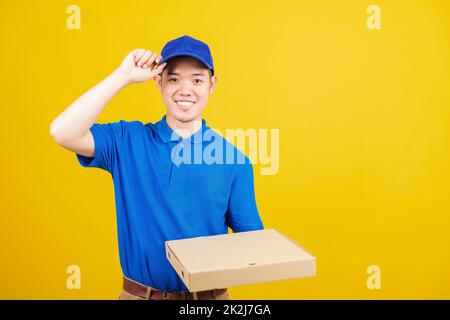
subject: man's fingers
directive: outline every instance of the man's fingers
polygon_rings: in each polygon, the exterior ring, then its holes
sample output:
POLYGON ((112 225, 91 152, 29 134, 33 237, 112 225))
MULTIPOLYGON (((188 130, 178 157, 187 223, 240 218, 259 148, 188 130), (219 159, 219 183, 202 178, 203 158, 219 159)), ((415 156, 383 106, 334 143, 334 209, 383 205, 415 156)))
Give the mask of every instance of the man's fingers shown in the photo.
POLYGON ((131 53, 135 62, 137 66, 144 68, 152 68, 152 69, 159 64, 159 63, 163 58, 160 54, 154 53, 148 50, 144 49, 134 49, 131 53))
POLYGON ((152 65, 157 57, 158 57, 158 54, 157 53, 153 53, 149 58, 148 61, 147 61, 143 64, 143 68, 146 68, 152 66, 152 65))
POLYGON ((146 50, 143 56, 138 60, 137 65, 137 66, 141 67, 143 64, 147 62, 147 61, 150 57, 152 53, 153 52, 151 52, 147 50, 146 50))
POLYGON ((163 63, 159 66, 156 68, 152 70, 152 74, 155 76, 160 74, 163 70, 164 68, 167 64, 167 62, 165 62, 163 63))
POLYGON ((150 51, 146 50, 145 50, 139 54, 139 57, 136 62, 136 65, 140 67, 141 66, 142 66, 144 58, 145 59, 147 59, 150 54, 150 51))
POLYGON ((132 53, 134 57, 134 62, 137 62, 144 54, 146 50, 144 49, 136 49, 132 51, 132 53))
POLYGON ((158 55, 158 56, 155 60, 154 64, 152 66, 153 70, 157 70, 155 69, 158 68, 158 65, 163 58, 161 55, 158 55))

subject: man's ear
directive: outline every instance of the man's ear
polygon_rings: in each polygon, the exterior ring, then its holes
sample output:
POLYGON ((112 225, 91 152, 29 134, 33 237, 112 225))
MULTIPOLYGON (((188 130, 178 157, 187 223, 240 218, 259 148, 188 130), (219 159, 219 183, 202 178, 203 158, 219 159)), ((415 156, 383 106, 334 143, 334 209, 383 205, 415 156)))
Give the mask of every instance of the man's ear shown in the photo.
POLYGON ((154 80, 156 85, 157 85, 158 90, 161 92, 162 90, 162 78, 160 74, 156 76, 152 79, 154 80))
POLYGON ((214 92, 215 88, 216 85, 218 80, 216 75, 213 75, 211 78, 210 82, 210 86, 209 93, 212 94, 214 92))

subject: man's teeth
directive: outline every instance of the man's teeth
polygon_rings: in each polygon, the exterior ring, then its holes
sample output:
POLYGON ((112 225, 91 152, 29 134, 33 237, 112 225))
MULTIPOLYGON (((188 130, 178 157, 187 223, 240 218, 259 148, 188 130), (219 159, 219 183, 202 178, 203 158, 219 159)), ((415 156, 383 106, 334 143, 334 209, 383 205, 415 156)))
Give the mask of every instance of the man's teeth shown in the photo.
POLYGON ((187 102, 181 101, 177 101, 177 104, 181 106, 187 107, 192 105, 195 103, 193 102, 187 102))

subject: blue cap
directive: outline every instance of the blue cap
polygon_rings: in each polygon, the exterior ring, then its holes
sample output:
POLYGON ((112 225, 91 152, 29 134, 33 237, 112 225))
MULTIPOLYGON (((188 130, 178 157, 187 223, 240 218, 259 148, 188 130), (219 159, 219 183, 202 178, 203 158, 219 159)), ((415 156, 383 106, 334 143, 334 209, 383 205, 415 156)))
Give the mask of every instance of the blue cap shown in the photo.
POLYGON ((163 48, 161 54, 163 58, 158 65, 159 65, 174 57, 179 56, 189 56, 197 59, 201 61, 206 67, 212 71, 212 75, 214 75, 214 71, 213 62, 210 50, 207 44, 201 41, 186 35, 175 39, 168 42, 163 48))

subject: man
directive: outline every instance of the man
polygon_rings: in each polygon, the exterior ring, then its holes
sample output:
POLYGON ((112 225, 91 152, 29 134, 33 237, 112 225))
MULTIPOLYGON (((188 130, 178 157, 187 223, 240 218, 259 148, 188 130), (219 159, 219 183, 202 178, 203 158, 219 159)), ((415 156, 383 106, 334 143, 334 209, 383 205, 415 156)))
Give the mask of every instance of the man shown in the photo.
POLYGON ((245 155, 207 126, 201 114, 217 83, 211 54, 207 44, 188 36, 184 36, 166 43, 160 55, 143 49, 135 49, 127 55, 119 68, 104 80, 79 98, 52 122, 50 130, 52 136, 59 145, 76 153, 77 159, 82 166, 100 168, 111 173, 115 192, 120 262, 124 276, 123 291, 119 299, 230 299, 226 288, 190 293, 166 258, 164 245, 167 240, 179 239, 228 233, 228 227, 237 232, 264 229, 255 201, 252 165, 245 155), (147 81, 153 78, 161 93, 167 112, 159 122, 144 124, 138 121, 124 121, 102 124, 94 123, 109 100, 121 90, 132 83, 147 81))

